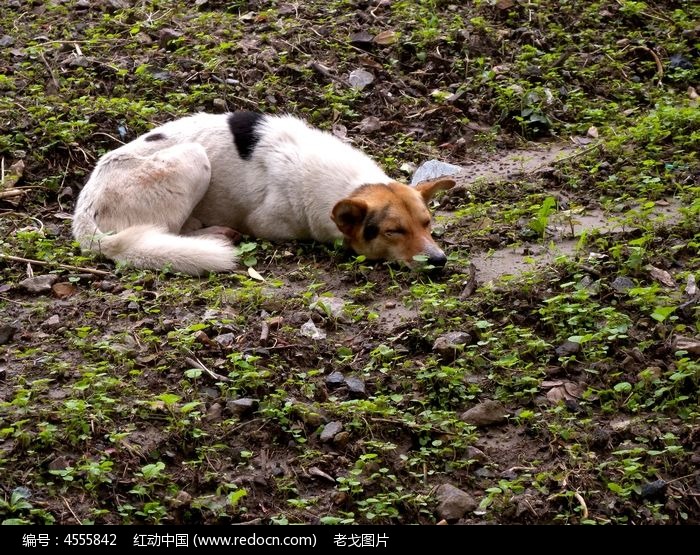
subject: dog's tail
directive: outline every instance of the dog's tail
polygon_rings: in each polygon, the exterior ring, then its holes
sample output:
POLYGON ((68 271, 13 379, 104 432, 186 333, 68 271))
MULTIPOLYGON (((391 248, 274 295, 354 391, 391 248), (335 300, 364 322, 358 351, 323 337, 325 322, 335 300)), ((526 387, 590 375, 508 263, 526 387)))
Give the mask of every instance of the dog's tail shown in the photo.
POLYGON ((171 233, 164 228, 154 225, 136 225, 112 234, 101 233, 93 221, 93 228, 89 231, 76 213, 76 218, 73 223, 73 233, 84 251, 97 252, 113 260, 133 267, 145 269, 165 269, 195 275, 211 272, 227 271, 234 268, 236 261, 233 247, 226 239, 213 236, 184 236, 171 233))

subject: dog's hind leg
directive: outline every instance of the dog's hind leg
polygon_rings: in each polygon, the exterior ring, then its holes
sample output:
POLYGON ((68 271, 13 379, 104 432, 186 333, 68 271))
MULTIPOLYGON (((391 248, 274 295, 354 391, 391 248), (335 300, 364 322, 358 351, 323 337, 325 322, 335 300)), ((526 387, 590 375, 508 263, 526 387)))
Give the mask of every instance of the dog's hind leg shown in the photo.
POLYGON ((95 220, 102 232, 117 231, 134 226, 148 224, 160 226, 175 234, 180 233, 195 207, 206 193, 211 177, 211 167, 205 149, 199 144, 188 143, 177 145, 141 156, 138 151, 115 152, 114 156, 108 158, 99 166, 91 179, 98 179, 101 184, 101 193, 96 197, 92 207, 95 212, 95 220))

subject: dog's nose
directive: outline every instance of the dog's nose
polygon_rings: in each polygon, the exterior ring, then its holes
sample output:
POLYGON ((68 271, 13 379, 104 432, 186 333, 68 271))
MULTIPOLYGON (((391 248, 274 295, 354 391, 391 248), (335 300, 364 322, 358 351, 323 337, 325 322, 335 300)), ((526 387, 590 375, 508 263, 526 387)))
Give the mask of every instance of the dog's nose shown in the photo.
POLYGON ((439 254, 433 254, 429 257, 428 262, 430 265, 441 268, 444 267, 447 261, 447 257, 444 253, 440 252, 439 254))

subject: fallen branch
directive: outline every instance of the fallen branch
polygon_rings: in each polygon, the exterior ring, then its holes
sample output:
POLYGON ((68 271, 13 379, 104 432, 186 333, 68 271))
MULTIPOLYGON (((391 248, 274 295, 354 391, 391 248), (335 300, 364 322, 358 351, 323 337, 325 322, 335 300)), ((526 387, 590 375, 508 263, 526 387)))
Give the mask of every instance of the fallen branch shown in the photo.
POLYGON ((584 499, 578 492, 574 492, 574 497, 576 498, 580 505, 582 510, 582 515, 581 515, 584 520, 588 518, 588 511, 587 506, 584 499))
POLYGON ((638 45, 633 48, 637 50, 641 50, 649 53, 654 60, 657 69, 658 79, 658 83, 660 84, 664 75, 663 65, 659 57, 654 50, 648 47, 642 45, 638 45))
POLYGON ((10 198, 22 195, 25 191, 22 189, 14 188, 10 188, 12 189, 8 189, 0 191, 0 199, 10 198))
POLYGON ((12 261, 33 264, 43 266, 54 266, 61 269, 89 273, 101 276, 112 276, 111 272, 104 271, 91 268, 82 267, 57 263, 24 258, 0 253, 0 258, 6 259, 12 261))
POLYGON ((229 378, 213 371, 208 368, 190 351, 188 351, 191 356, 185 359, 187 363, 198 369, 203 371, 216 380, 230 383, 234 381, 229 378))
POLYGON ((555 164, 575 158, 586 154, 594 150, 599 147, 602 143, 602 141, 599 141, 583 149, 577 150, 571 154, 560 158, 555 158, 552 163, 555 164))

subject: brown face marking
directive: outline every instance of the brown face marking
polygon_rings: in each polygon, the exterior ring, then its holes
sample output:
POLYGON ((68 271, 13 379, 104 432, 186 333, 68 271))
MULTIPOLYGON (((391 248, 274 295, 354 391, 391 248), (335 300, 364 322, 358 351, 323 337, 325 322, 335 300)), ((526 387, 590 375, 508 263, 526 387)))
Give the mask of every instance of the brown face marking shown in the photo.
POLYGON ((443 266, 447 258, 431 237, 430 230, 431 217, 425 203, 438 191, 451 188, 455 183, 451 180, 438 180, 421 184, 415 188, 396 182, 387 184, 367 185, 360 187, 349 197, 340 201, 334 208, 332 217, 354 251, 371 259, 399 260, 415 266, 414 255, 427 255, 429 263, 438 266, 443 266))

